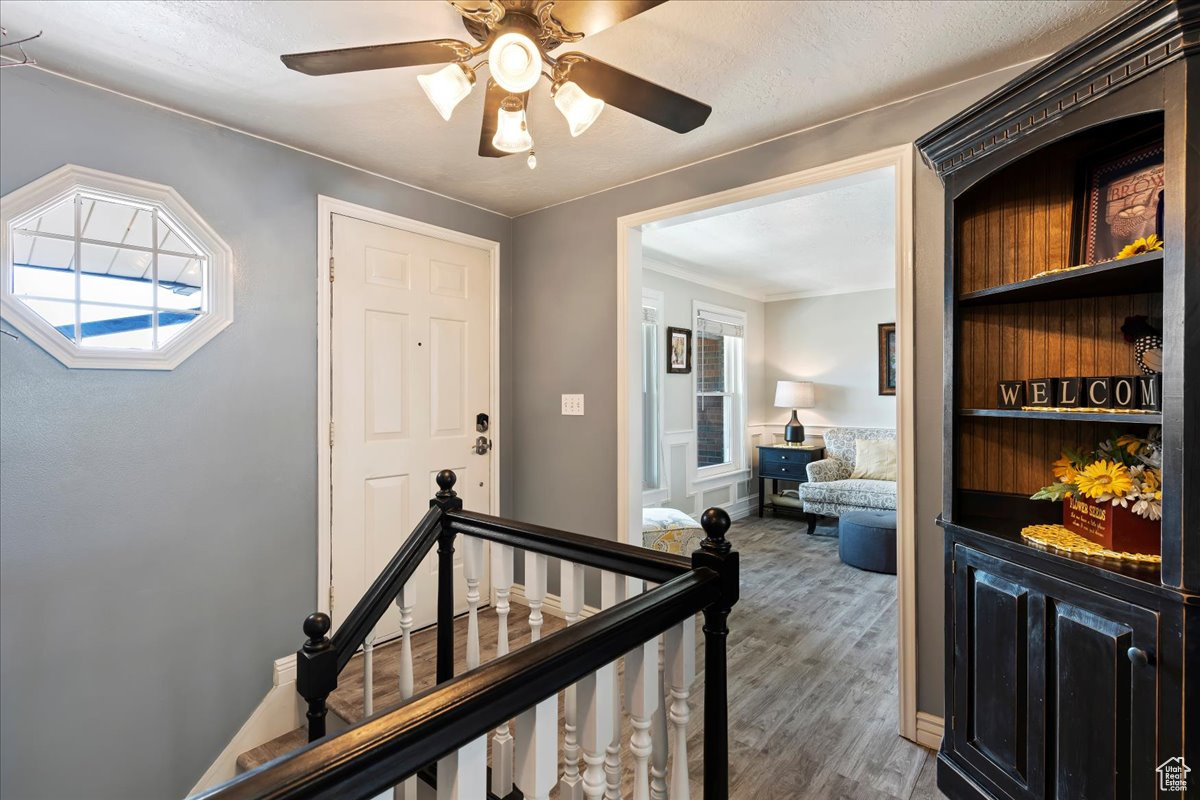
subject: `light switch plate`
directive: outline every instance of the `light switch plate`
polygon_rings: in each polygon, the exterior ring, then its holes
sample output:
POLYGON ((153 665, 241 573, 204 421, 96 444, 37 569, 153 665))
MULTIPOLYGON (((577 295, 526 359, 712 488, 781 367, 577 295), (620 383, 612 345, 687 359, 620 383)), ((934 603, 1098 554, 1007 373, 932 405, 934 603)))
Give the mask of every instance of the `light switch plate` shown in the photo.
POLYGON ((562 415, 584 415, 584 394, 562 394, 562 415))

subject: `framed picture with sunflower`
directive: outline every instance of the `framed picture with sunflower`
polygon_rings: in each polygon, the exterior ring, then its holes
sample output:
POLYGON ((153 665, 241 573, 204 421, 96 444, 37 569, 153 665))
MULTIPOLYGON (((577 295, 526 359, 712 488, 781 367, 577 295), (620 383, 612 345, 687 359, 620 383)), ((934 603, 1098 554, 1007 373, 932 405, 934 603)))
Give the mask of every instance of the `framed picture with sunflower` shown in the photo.
POLYGON ((1086 170, 1081 257, 1083 263, 1091 264, 1116 258, 1131 244, 1154 237, 1153 242, 1161 241, 1163 220, 1163 199, 1165 183, 1164 150, 1162 141, 1151 144, 1145 144, 1095 162, 1086 170))

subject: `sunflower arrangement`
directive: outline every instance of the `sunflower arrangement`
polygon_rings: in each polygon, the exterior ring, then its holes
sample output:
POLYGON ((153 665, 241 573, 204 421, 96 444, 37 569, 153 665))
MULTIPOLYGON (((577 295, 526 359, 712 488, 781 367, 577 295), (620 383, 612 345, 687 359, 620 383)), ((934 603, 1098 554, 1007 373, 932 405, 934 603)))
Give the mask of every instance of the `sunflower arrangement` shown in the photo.
POLYGON ((1117 254, 1116 259, 1121 259, 1163 249, 1163 242, 1157 235, 1153 234, 1147 237, 1140 238, 1127 245, 1117 254))
POLYGON ((1127 508, 1137 515, 1150 520, 1160 520, 1162 511, 1161 430, 1157 428, 1146 438, 1129 435, 1114 436, 1100 443, 1095 451, 1066 449, 1052 466, 1055 482, 1040 489, 1031 499, 1060 501, 1072 496, 1085 497, 1097 503, 1106 503, 1127 508))

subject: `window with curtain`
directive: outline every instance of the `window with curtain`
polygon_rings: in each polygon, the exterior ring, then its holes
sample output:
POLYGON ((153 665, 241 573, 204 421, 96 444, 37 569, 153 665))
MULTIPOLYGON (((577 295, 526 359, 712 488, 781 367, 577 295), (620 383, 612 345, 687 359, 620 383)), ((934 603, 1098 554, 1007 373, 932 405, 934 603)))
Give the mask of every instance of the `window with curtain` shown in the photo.
POLYGON ((745 317, 738 312, 697 305, 694 330, 695 364, 697 467, 701 469, 728 466, 734 467, 740 465, 744 424, 744 375, 743 352, 745 317))
POLYGON ((643 445, 643 490, 653 490, 661 487, 661 473, 659 452, 660 432, 659 398, 660 394, 659 331, 659 311, 656 305, 642 305, 642 337, 643 369, 642 373, 643 445))

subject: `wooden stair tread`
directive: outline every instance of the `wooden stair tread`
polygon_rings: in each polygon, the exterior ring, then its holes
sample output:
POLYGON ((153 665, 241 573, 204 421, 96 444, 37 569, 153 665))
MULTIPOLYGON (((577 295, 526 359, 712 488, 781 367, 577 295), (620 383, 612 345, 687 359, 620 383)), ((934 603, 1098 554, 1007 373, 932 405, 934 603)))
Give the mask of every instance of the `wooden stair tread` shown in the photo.
POLYGON ((238 756, 236 764, 238 774, 252 770, 270 761, 299 749, 308 743, 307 727, 299 727, 274 739, 247 751, 238 756))

